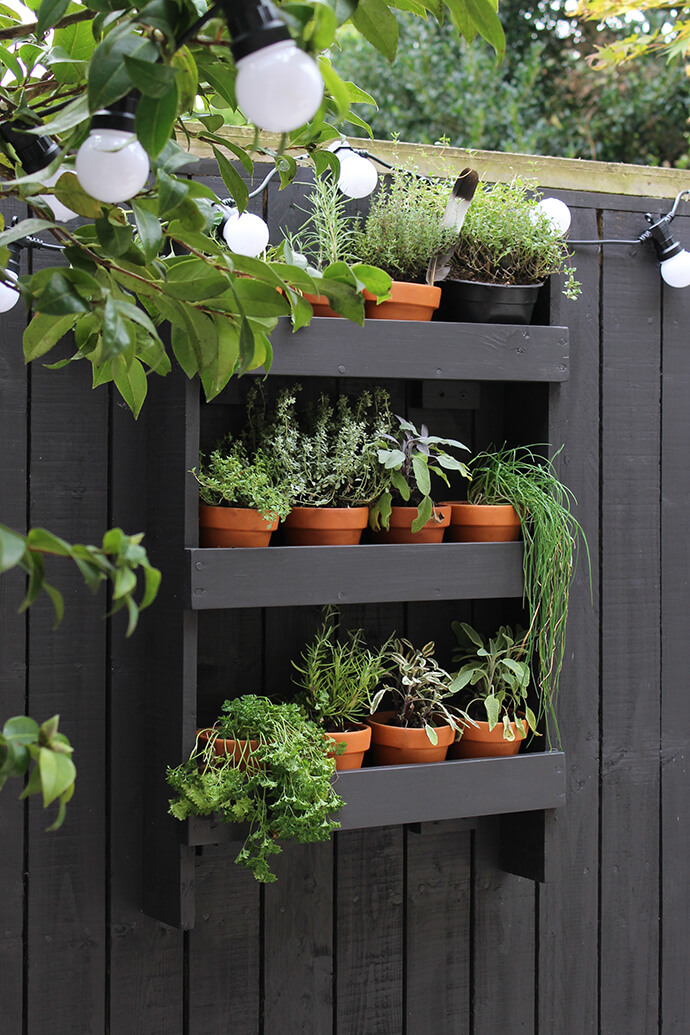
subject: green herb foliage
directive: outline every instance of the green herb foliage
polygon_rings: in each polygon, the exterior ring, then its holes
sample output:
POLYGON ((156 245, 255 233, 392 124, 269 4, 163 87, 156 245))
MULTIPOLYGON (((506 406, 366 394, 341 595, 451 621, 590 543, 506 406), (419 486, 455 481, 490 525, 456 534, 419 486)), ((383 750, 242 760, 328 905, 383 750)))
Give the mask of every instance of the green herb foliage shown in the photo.
POLYGON ((388 642, 377 650, 367 648, 361 628, 347 633, 346 639, 337 639, 337 609, 327 608, 323 621, 314 638, 302 653, 301 664, 292 661, 299 678, 295 680, 302 692, 295 698, 309 717, 330 732, 341 732, 362 723, 365 717, 369 714, 373 692, 391 669, 390 661, 387 657, 388 642))
POLYGON ((362 393, 353 403, 345 396, 339 396, 334 405, 323 393, 316 403, 298 411, 297 396, 302 387, 296 385, 281 391, 273 408, 269 410, 258 386, 250 392, 247 405, 248 425, 244 441, 250 450, 259 450, 272 458, 291 490, 293 506, 366 506, 384 491, 388 479, 378 460, 377 454, 380 438, 392 428, 387 394, 381 389, 362 393))
POLYGON ((453 658, 461 667, 452 682, 451 689, 455 691, 465 690, 464 706, 466 711, 476 715, 472 707, 477 704, 483 708, 491 732, 500 721, 503 727, 503 739, 511 741, 515 740, 514 725, 524 737, 528 728, 537 735, 536 717, 527 703, 530 670, 526 660, 526 641, 522 629, 514 635, 510 626, 501 626, 494 637, 487 640, 467 623, 454 621, 451 625, 460 645, 453 658))
POLYGON ((301 843, 325 841, 340 825, 329 817, 344 805, 331 784, 336 762, 327 755, 333 746, 325 740, 321 727, 307 719, 297 704, 275 704, 265 697, 247 695, 222 705, 222 714, 203 743, 198 739, 190 758, 179 766, 166 770, 167 781, 177 795, 170 802, 170 813, 182 821, 192 815, 214 815, 227 822, 247 823, 249 827, 244 843, 235 861, 247 867, 259 882, 273 882, 276 878, 270 867, 270 857, 281 852, 281 842, 293 838, 301 843), (256 747, 246 746, 240 763, 230 754, 216 754, 215 741, 219 738, 259 741, 256 747))
POLYGON ((468 451, 467 446, 456 440, 429 435, 426 424, 419 431, 413 424, 402 417, 398 416, 399 429, 397 435, 383 434, 381 446, 391 443, 393 448, 378 448, 378 460, 389 476, 389 483, 370 511, 369 525, 375 530, 389 528, 391 509, 396 494, 405 503, 417 503, 417 514, 411 526, 412 533, 417 533, 435 514, 431 495, 431 473, 436 474, 446 485, 450 485, 446 471, 455 471, 468 478, 470 474, 468 467, 445 451, 442 446, 468 451))
POLYGON ((553 738, 561 744, 555 708, 565 647, 566 624, 570 587, 575 565, 577 544, 580 539, 587 546, 583 531, 571 512, 572 494, 559 480, 553 461, 538 455, 535 447, 503 448, 478 454, 471 463, 472 481, 468 490, 468 502, 473 503, 512 503, 521 518, 523 540, 524 599, 529 613, 529 626, 526 636, 526 658, 535 677, 539 699, 539 721, 544 716, 549 749, 553 738))
POLYGON ((454 694, 451 675, 438 664, 434 657, 435 645, 431 641, 419 650, 410 641, 401 638, 394 641, 388 656, 391 663, 394 681, 383 686, 373 698, 370 708, 372 715, 378 709, 386 693, 391 693, 395 709, 394 724, 403 727, 424 729, 431 743, 435 745, 439 741, 435 727, 447 721, 459 734, 466 723, 474 724, 468 715, 447 700, 454 694))
POLYGON ((208 457, 200 457, 200 473, 193 472, 199 483, 201 501, 210 506, 222 505, 251 508, 260 512, 269 523, 276 516, 284 520, 291 508, 289 486, 282 477, 275 461, 260 450, 250 457, 243 443, 232 439, 229 434, 208 457))
POLYGON ((570 298, 578 297, 580 286, 575 279, 566 242, 551 220, 536 206, 541 196, 534 193, 525 181, 517 178, 508 183, 479 184, 464 221, 451 265, 450 277, 487 283, 530 285, 540 283, 552 274, 563 273, 566 277, 563 293, 570 298))
POLYGON ((442 227, 442 220, 450 188, 449 181, 429 181, 399 167, 394 170, 389 183, 383 183, 372 201, 371 208, 356 244, 356 249, 361 259, 386 271, 394 280, 426 284, 426 272, 431 256, 450 247, 458 235, 456 230, 442 227))
POLYGON ((288 238, 291 249, 307 256, 314 269, 321 272, 328 265, 339 262, 356 263, 359 258, 356 251, 360 217, 349 215, 347 211, 348 198, 339 190, 332 174, 328 172, 322 176, 316 177, 312 191, 307 195, 308 217, 296 233, 288 238))

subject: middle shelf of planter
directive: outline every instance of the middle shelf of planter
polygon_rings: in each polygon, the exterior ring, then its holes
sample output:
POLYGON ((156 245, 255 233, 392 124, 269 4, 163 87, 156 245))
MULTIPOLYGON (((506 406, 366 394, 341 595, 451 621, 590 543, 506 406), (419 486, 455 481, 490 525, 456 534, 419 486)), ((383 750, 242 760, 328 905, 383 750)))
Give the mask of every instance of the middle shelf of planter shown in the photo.
POLYGON ((523 596, 522 558, 524 545, 520 542, 495 543, 444 543, 440 544, 279 547, 256 549, 189 549, 187 604, 193 610, 277 606, 435 600, 513 598, 523 596))
MULTIPOLYGON (((566 789, 565 753, 559 751, 527 753, 498 758, 466 759, 424 764, 375 767, 340 772, 336 779, 336 789, 346 804, 336 815, 342 830, 354 830, 372 827, 551 809, 565 805, 566 789)), ((241 826, 209 818, 192 817, 180 828, 183 843, 194 846, 225 843, 244 839, 246 833, 241 826)))

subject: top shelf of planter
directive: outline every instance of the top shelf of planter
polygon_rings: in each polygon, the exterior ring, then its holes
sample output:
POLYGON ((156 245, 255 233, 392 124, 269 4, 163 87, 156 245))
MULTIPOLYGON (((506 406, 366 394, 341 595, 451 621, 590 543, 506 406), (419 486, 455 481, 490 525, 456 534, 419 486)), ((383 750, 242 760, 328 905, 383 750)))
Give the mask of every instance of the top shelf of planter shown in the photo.
POLYGON ((344 319, 314 318, 309 326, 294 333, 288 318, 281 318, 271 339, 274 352, 271 373, 275 375, 391 379, 563 382, 569 378, 569 337, 567 328, 555 326, 526 326, 489 324, 369 320, 362 328, 344 319))

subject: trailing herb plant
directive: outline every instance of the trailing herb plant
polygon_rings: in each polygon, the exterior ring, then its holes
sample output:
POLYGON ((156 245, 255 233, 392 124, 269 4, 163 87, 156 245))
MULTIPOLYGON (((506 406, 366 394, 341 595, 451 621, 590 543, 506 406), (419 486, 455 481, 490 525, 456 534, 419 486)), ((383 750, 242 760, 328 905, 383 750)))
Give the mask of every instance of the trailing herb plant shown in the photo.
POLYGON ((255 386, 250 392, 247 404, 248 424, 244 440, 248 449, 259 451, 271 457, 284 480, 291 486, 292 506, 331 507, 365 506, 380 496, 390 480, 378 460, 379 441, 392 427, 387 393, 378 387, 373 393, 365 391, 352 403, 346 396, 339 396, 334 405, 323 393, 316 402, 299 411, 296 400, 301 386, 295 385, 280 392, 273 409, 269 410, 259 388, 255 386))
POLYGON ((248 868, 259 882, 271 882, 277 879, 270 867, 270 857, 281 852, 281 842, 292 838, 301 843, 325 841, 340 824, 330 818, 344 803, 330 784, 336 762, 327 756, 332 747, 325 739, 319 725, 307 719, 297 704, 276 704, 262 696, 246 695, 222 705, 222 714, 204 740, 198 738, 189 760, 167 771, 166 778, 176 795, 170 802, 170 813, 181 821, 193 815, 207 816, 215 813, 223 821, 249 824, 248 833, 235 862, 248 868), (216 753, 217 739, 257 741, 257 747, 246 746, 238 759, 229 753, 216 753))
POLYGON ((372 695, 383 679, 392 669, 388 655, 389 641, 375 651, 367 647, 361 629, 348 632, 345 639, 338 639, 337 610, 329 607, 312 641, 301 654, 301 663, 292 662, 299 677, 294 681, 302 689, 295 699, 309 717, 330 732, 344 732, 361 724, 370 711, 372 695))
POLYGON ((429 260, 433 255, 450 247, 457 238, 457 231, 443 226, 442 222, 449 190, 448 181, 428 179, 397 166, 387 183, 382 183, 371 204, 370 210, 356 243, 356 250, 362 260, 386 271, 394 280, 425 284, 429 260))
POLYGON ((438 664, 434 657, 435 645, 431 641, 421 648, 415 648, 410 641, 403 638, 395 640, 388 654, 394 681, 386 684, 375 694, 370 707, 371 715, 377 711, 386 693, 390 693, 394 703, 394 715, 390 723, 395 726, 424 729, 430 742, 434 745, 439 741, 435 727, 442 723, 448 723, 460 734, 466 724, 476 725, 468 714, 447 700, 455 694, 452 676, 438 664))
POLYGON ((516 178, 509 183, 479 184, 464 220, 450 268, 449 278, 500 284, 528 285, 540 283, 552 274, 563 273, 566 277, 562 293, 574 300, 581 292, 563 235, 547 215, 538 207, 539 195, 534 193, 525 181, 516 178))
POLYGON ((463 704, 466 711, 477 719, 477 706, 484 715, 491 732, 500 722, 503 727, 503 739, 511 741, 515 740, 514 726, 524 738, 528 729, 538 736, 536 717, 527 702, 531 671, 526 661, 526 638, 523 630, 514 631, 508 626, 501 626, 493 637, 486 639, 467 623, 454 621, 452 627, 459 645, 452 658, 461 665, 450 686, 453 691, 464 691, 463 704))
POLYGON ((40 725, 29 716, 15 716, 6 720, 0 733, 0 790, 10 777, 24 779, 29 773, 27 783, 19 797, 24 799, 34 794, 42 793, 44 809, 57 800, 58 810, 55 820, 46 830, 53 831, 61 826, 65 817, 67 804, 73 796, 76 776, 76 768, 72 759, 73 750, 67 737, 58 730, 59 714, 40 725))
POLYGON ((284 519, 291 510, 291 495, 290 488, 274 459, 260 450, 250 456, 244 444, 228 435, 207 457, 201 456, 199 473, 192 471, 199 484, 199 493, 202 503, 211 506, 245 507, 257 510, 269 522, 276 517, 284 519))
POLYGON ((417 514, 411 526, 412 533, 418 532, 435 514, 431 493, 431 473, 437 475, 446 485, 450 485, 446 471, 455 471, 467 478, 471 477, 468 466, 450 455, 442 446, 469 451, 468 447, 457 440, 429 435, 427 425, 422 425, 420 430, 403 417, 397 416, 399 427, 397 434, 384 434, 377 453, 378 459, 389 479, 385 490, 370 509, 369 523, 374 530, 389 529, 391 507, 398 501, 405 504, 417 505, 417 514), (385 448, 386 442, 392 445, 385 448))
POLYGON ((515 448, 503 448, 478 454, 470 463, 472 479, 468 489, 468 503, 511 503, 521 518, 523 542, 524 601, 528 611, 529 623, 525 639, 525 659, 531 668, 537 688, 539 703, 537 720, 544 718, 549 748, 561 742, 555 709, 564 654, 569 593, 580 539, 589 555, 583 530, 571 512, 574 495, 561 483, 554 466, 555 455, 551 461, 535 452, 537 447, 524 446, 515 448))

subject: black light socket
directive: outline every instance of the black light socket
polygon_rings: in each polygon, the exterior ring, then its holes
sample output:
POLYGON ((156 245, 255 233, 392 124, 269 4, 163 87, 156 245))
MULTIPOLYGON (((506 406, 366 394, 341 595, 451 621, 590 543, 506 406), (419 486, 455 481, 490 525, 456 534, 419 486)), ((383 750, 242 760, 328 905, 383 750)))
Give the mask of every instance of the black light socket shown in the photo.
POLYGON ((18 242, 14 242, 8 246, 10 255, 6 269, 18 275, 20 270, 20 263, 21 247, 18 242))
POLYGON ((135 118, 140 94, 136 92, 132 92, 117 101, 109 105, 107 109, 97 111, 92 117, 90 123, 90 129, 109 129, 135 133, 135 118))
POLYGON ((652 239, 660 262, 668 259, 679 253, 683 250, 681 244, 675 240, 669 229, 670 220, 663 218, 649 228, 648 232, 652 239))
POLYGON ((261 49, 279 42, 290 41, 292 38, 285 22, 280 18, 277 8, 268 0, 262 0, 246 5, 240 0, 221 0, 221 5, 231 38, 231 49, 235 62, 261 49))
MULTIPOLYGON (((15 124, 3 123, 0 126, 0 133, 5 141, 11 145, 15 152, 20 163, 27 174, 31 175, 47 167, 60 153, 60 147, 49 136, 39 136, 25 132, 15 124)), ((20 124, 27 128, 26 124, 20 124)))

